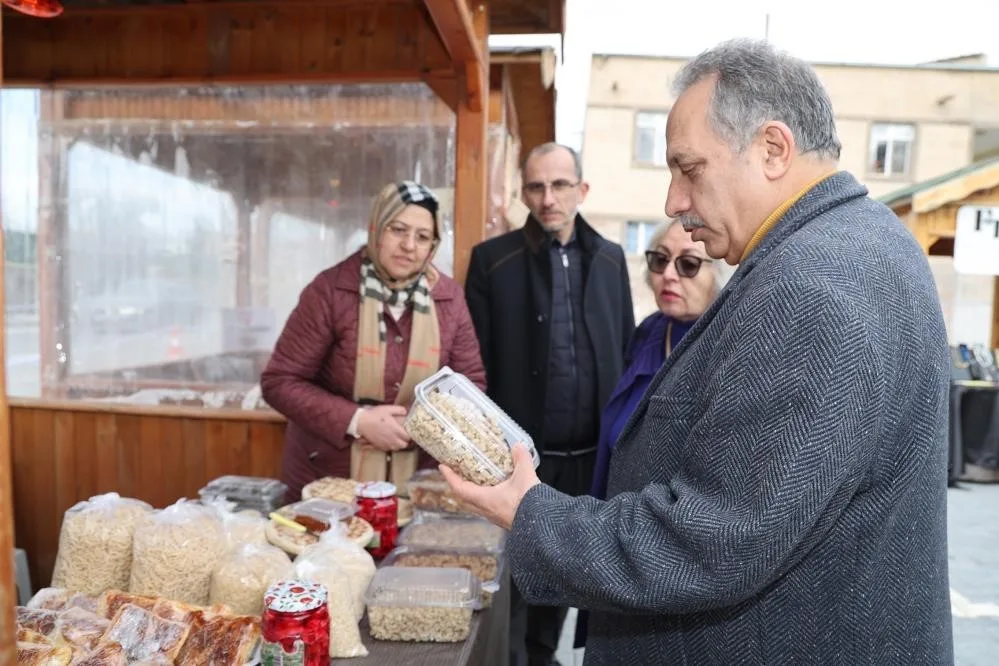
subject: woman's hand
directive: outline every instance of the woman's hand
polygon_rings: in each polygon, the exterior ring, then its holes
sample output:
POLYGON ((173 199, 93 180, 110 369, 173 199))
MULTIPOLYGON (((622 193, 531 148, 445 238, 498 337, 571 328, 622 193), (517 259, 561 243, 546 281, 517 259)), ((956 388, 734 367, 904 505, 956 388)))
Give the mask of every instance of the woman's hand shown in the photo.
POLYGON ((410 439, 402 424, 407 412, 405 407, 398 405, 381 405, 364 409, 358 417, 357 428, 357 434, 367 443, 382 451, 388 452, 406 449, 410 443, 410 439))

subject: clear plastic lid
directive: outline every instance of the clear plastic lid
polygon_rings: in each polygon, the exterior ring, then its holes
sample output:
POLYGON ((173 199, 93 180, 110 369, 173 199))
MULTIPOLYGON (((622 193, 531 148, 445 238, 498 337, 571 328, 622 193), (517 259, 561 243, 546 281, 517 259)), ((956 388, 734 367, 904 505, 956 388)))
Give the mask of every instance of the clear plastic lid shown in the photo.
POLYGON ((224 497, 237 500, 256 500, 269 501, 281 499, 289 488, 279 480, 271 478, 229 475, 216 478, 211 481, 198 492, 203 497, 224 497))
POLYGON ((509 457, 512 446, 518 442, 524 444, 532 454, 535 467, 539 465, 540 459, 531 437, 468 379, 445 366, 415 387, 415 402, 404 424, 412 439, 440 462, 454 467, 466 478, 479 484, 495 484, 507 479, 512 469, 509 457))
POLYGON ((436 568, 460 568, 468 570, 476 576, 484 590, 491 591, 498 589, 502 568, 500 555, 488 549, 481 548, 459 549, 413 546, 397 546, 381 562, 381 567, 436 568))
POLYGON ((365 601, 368 606, 398 606, 421 607, 473 608, 477 605, 481 592, 481 585, 475 576, 465 569, 449 568, 384 567, 377 570, 366 592, 365 601))
POLYGON ((398 546, 410 546, 440 548, 468 551, 482 550, 498 554, 503 552, 507 531, 483 519, 475 517, 458 517, 438 518, 421 512, 398 536, 397 542, 398 546))
POLYGON ((327 526, 334 525, 339 521, 349 518, 357 513, 358 507, 356 503, 347 503, 319 498, 313 498, 291 505, 290 512, 294 520, 299 521, 304 517, 322 523, 327 526))

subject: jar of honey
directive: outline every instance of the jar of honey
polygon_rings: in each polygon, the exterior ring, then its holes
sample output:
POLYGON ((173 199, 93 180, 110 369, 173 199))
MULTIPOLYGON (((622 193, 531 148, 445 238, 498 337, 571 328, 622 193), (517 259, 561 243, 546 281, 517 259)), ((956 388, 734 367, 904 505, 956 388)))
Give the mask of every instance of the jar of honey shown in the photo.
POLYGON ((359 484, 358 491, 358 516, 372 525, 375 535, 367 547, 374 558, 381 558, 388 554, 394 547, 398 533, 398 507, 397 488, 393 483, 380 481, 359 484))
POLYGON ((262 639, 260 663, 264 666, 325 666, 329 664, 330 619, 328 609, 328 593, 323 585, 307 581, 293 580, 282 580, 271 585, 265 594, 261 629, 262 639))

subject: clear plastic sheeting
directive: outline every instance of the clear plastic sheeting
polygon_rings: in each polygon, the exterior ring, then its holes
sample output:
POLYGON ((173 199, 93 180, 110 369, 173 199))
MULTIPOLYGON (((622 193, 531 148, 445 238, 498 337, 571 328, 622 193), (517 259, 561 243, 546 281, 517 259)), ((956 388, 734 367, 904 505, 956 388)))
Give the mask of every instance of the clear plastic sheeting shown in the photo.
POLYGON ((275 340, 304 287, 320 272, 357 250, 365 242, 370 200, 387 181, 415 179, 441 194, 446 234, 436 263, 450 274, 453 262, 454 115, 424 84, 265 86, 76 90, 11 90, 2 92, 2 184, 6 248, 8 390, 14 396, 104 400, 140 404, 266 410, 255 387, 275 340))

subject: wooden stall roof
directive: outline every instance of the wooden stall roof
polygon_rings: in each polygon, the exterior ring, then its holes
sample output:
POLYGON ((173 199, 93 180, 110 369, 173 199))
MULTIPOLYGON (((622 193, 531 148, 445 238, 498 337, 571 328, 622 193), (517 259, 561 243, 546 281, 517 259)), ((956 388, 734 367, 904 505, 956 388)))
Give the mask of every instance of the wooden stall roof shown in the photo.
POLYGON ((516 116, 516 128, 521 144, 521 159, 534 146, 555 140, 556 94, 554 82, 556 59, 554 50, 550 48, 494 48, 490 52, 490 64, 494 90, 497 78, 505 70, 509 78, 509 84, 516 116))
POLYGON ((978 192, 999 187, 999 156, 980 161, 927 180, 905 187, 882 196, 878 199, 898 214, 903 214, 907 212, 924 213, 935 210, 945 205, 958 202, 978 192))

